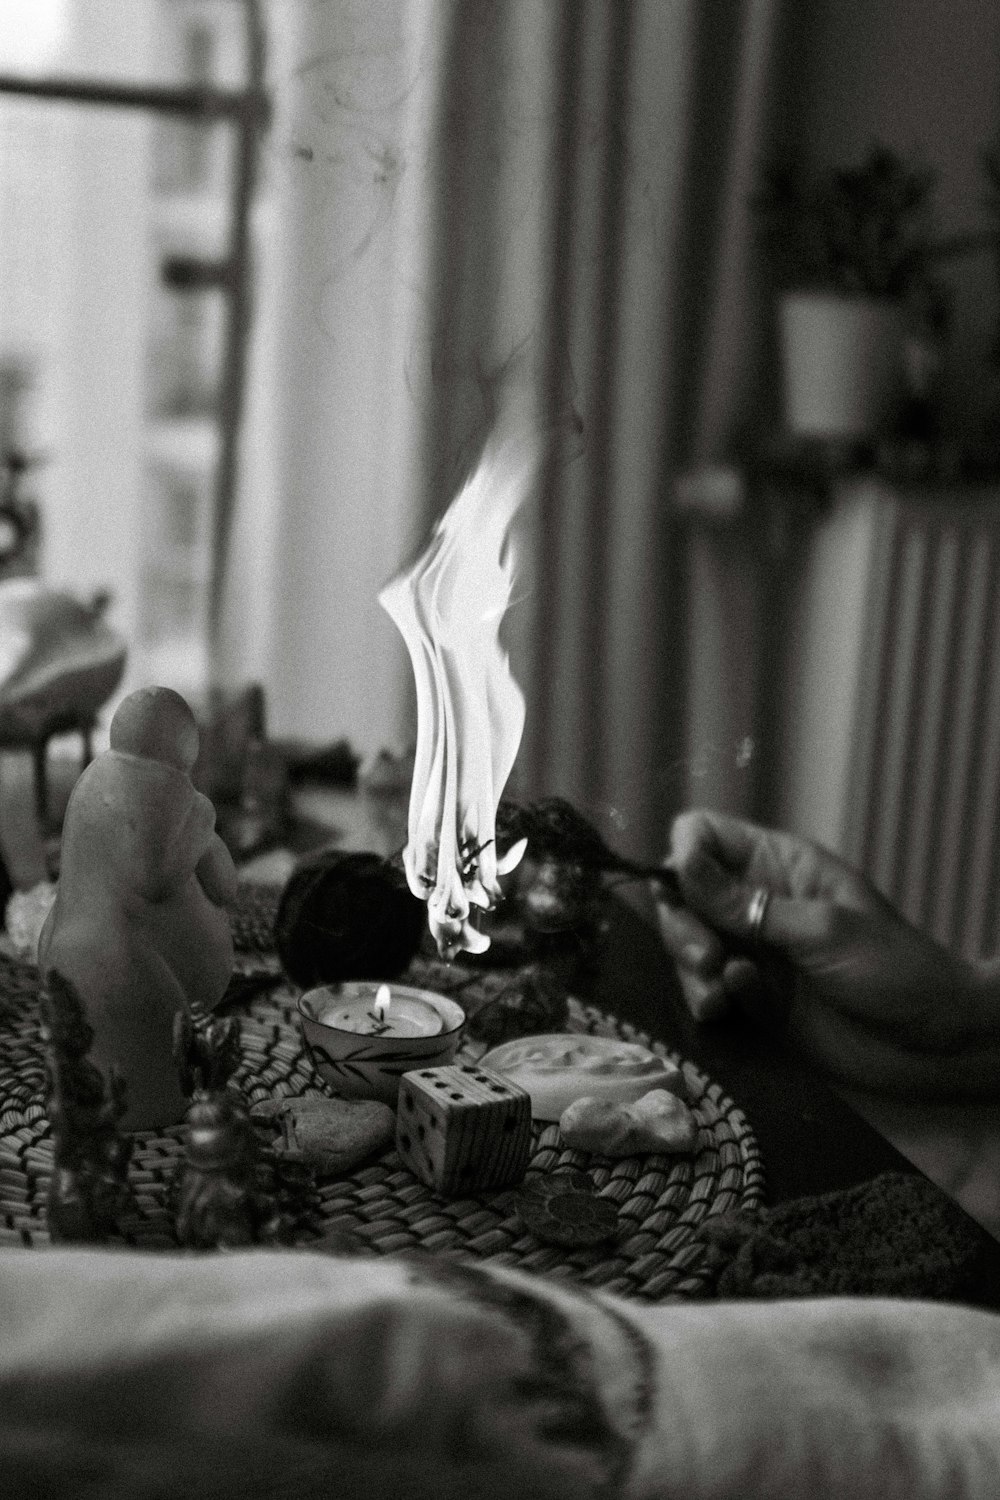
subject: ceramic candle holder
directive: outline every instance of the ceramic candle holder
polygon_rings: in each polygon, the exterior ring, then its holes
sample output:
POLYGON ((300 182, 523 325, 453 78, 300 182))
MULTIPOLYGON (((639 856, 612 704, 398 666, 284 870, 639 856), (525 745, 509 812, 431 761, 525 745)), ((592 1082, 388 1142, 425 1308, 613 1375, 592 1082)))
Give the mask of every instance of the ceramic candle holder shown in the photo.
POLYGON ((389 1005, 384 1011, 376 1003, 384 986, 374 981, 354 981, 310 989, 299 998, 298 1006, 303 1034, 318 1073, 343 1097, 381 1100, 395 1108, 401 1075, 413 1069, 440 1066, 452 1062, 465 1025, 465 1013, 454 1001, 428 990, 395 983, 389 985, 389 1005))

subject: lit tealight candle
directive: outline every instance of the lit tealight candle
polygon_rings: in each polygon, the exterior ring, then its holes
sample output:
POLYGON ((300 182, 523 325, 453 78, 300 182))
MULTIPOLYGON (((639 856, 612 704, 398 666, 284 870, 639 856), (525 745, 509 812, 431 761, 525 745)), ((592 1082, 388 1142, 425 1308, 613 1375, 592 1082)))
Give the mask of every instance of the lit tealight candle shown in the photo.
POLYGON ((388 985, 382 984, 373 996, 361 994, 348 999, 340 998, 336 1004, 325 1009, 317 1018, 326 1024, 353 1033, 390 1037, 432 1036, 443 1030, 443 1017, 430 1003, 415 997, 398 995, 394 997, 388 985))

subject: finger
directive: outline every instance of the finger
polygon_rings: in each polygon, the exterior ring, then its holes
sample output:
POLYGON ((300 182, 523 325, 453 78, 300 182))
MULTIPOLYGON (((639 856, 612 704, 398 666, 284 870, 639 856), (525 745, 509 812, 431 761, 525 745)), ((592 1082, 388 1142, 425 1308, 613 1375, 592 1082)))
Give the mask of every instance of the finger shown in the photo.
MULTIPOLYGON (((847 937, 847 931, 854 921, 854 914, 829 898, 801 898, 785 896, 771 892, 768 897, 762 917, 751 929, 750 899, 739 909, 734 898, 737 924, 741 926, 743 939, 749 939, 762 948, 776 949, 792 958, 807 961, 811 955, 826 952, 843 944, 847 937)), ((740 893, 741 897, 747 893, 745 888, 740 893)))
POLYGON ((705 924, 729 937, 743 940, 751 937, 750 905, 755 889, 749 882, 738 878, 720 864, 713 854, 702 846, 693 851, 678 869, 686 904, 705 924))
POLYGON ((671 831, 671 861, 680 871, 693 858, 706 854, 729 871, 742 871, 768 835, 767 830, 749 821, 711 810, 695 809, 681 814, 675 819, 671 831))
POLYGON ((690 903, 705 922, 752 951, 764 953, 770 950, 803 962, 842 943, 854 913, 829 898, 798 898, 780 894, 766 884, 735 879, 710 859, 700 856, 685 877, 685 891, 690 903), (761 913, 761 892, 766 897, 761 913))
POLYGON ((696 1021, 705 1022, 720 1018, 729 1010, 729 1002, 721 976, 707 979, 679 967, 677 972, 684 1000, 689 1012, 696 1021))
POLYGON ((693 973, 705 978, 717 977, 723 961, 724 953, 723 946, 716 934, 690 909, 660 902, 657 906, 658 925, 665 946, 677 963, 693 973))

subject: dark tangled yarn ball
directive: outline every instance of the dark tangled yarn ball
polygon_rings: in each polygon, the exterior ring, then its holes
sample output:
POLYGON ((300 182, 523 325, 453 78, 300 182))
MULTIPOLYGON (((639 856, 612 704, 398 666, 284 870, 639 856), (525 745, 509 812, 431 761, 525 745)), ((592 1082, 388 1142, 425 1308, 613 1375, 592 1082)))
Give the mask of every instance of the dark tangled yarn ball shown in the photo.
POLYGON ((275 919, 274 933, 277 950, 286 974, 302 988, 350 979, 389 979, 400 975, 417 953, 426 922, 426 906, 410 893, 402 869, 374 853, 328 850, 305 861, 294 871, 283 890, 275 919))

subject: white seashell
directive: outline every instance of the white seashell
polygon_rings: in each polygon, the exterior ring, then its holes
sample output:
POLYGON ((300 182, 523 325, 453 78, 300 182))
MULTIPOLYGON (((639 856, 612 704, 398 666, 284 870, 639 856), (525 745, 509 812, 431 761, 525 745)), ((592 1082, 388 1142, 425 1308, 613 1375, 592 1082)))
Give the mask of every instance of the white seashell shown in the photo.
POLYGON ((568 1147, 613 1157, 654 1152, 680 1152, 692 1149, 697 1142, 698 1126, 693 1114, 685 1102, 666 1089, 653 1089, 632 1103, 617 1103, 588 1096, 577 1099, 564 1110, 559 1121, 562 1139, 568 1147))
POLYGON ((671 1061, 636 1043, 579 1033, 555 1033, 522 1037, 499 1045, 480 1060, 490 1070, 502 1073, 524 1088, 531 1096, 533 1118, 557 1122, 568 1105, 586 1096, 622 1104, 630 1103, 653 1090, 666 1090, 685 1098, 688 1089, 682 1071, 671 1061))

